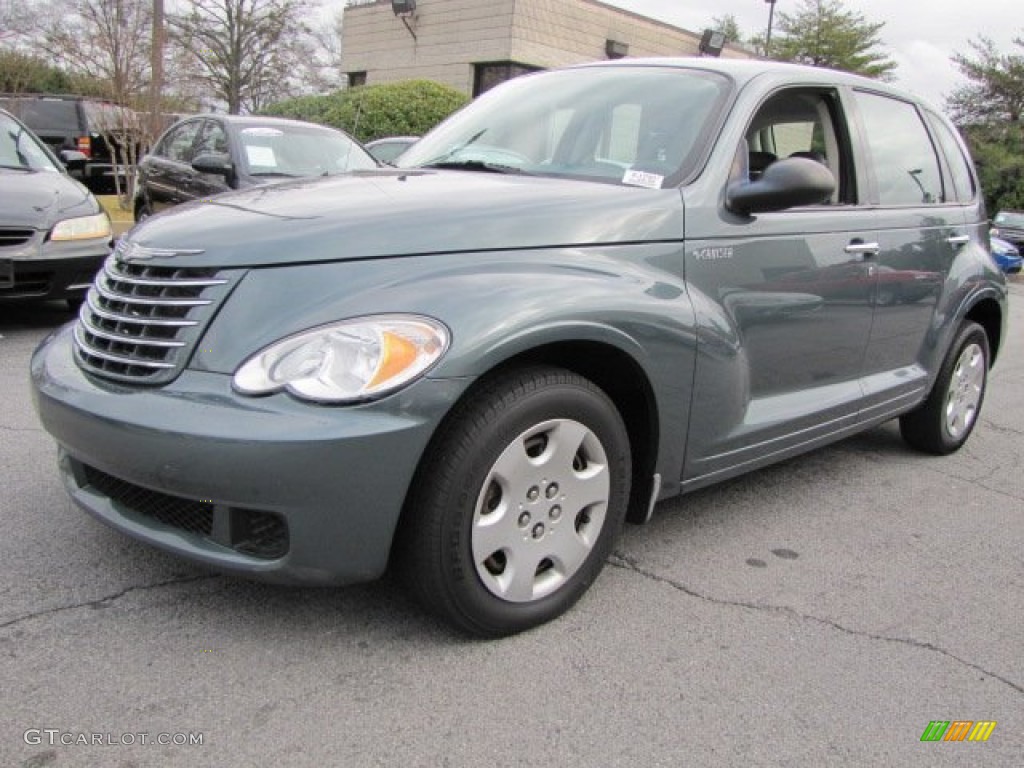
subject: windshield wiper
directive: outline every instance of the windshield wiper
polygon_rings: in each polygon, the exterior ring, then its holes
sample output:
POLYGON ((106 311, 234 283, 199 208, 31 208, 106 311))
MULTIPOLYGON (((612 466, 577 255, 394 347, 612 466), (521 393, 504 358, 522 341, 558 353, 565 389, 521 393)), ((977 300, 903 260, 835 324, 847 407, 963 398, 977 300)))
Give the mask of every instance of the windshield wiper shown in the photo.
POLYGON ((290 173, 277 171, 265 171, 263 172, 255 172, 250 174, 251 176, 258 177, 271 177, 294 178, 302 178, 301 174, 290 173))
POLYGON ((477 159, 466 159, 464 160, 444 160, 420 166, 422 168, 452 169, 476 171, 482 171, 507 174, 522 174, 527 173, 519 167, 489 162, 477 159))
POLYGON ((0 169, 9 170, 14 170, 28 172, 35 172, 36 170, 34 168, 22 165, 16 165, 6 164, 0 163, 0 169))

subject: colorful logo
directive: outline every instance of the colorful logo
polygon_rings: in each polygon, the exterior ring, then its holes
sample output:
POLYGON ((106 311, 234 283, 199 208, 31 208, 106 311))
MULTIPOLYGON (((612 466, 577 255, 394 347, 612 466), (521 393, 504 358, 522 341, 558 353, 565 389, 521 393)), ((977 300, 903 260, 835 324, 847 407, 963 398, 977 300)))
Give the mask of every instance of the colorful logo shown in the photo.
POLYGON ((919 741, 935 742, 940 741, 972 741, 983 742, 988 740, 996 725, 996 721, 930 721, 919 741))

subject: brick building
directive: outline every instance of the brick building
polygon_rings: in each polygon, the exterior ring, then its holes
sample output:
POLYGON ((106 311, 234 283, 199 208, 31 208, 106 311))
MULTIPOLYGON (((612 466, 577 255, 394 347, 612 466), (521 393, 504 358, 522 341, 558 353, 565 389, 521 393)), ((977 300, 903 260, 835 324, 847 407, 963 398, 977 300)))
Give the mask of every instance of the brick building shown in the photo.
MULTIPOLYGON (((593 0, 398 0, 351 0, 344 12, 342 64, 351 85, 380 83, 419 78, 440 81, 474 96, 499 82, 529 71, 623 56, 697 56, 701 35, 593 0), (416 9, 399 15, 394 11, 411 5, 416 9)), ((752 54, 744 49, 726 45, 722 57, 750 58, 752 54)))

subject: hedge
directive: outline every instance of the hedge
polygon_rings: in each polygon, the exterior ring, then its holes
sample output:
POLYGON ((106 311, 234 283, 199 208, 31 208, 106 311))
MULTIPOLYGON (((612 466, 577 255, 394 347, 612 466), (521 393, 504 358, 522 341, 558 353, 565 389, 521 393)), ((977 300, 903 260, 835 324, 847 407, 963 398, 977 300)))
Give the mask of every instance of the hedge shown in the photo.
POLYGON ((341 128, 364 143, 385 136, 421 135, 468 102, 468 97, 454 88, 429 80, 410 80, 394 83, 353 87, 323 96, 306 96, 279 102, 263 110, 263 114, 298 119, 341 128))

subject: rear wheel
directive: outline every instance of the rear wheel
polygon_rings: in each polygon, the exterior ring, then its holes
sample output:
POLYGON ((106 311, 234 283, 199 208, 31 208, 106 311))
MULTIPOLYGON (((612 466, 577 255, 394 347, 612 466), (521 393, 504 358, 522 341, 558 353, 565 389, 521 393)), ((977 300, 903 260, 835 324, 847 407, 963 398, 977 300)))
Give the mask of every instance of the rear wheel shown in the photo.
POLYGON ((977 421, 985 394, 989 364, 989 347, 986 332, 976 323, 966 320, 959 330, 950 348, 928 399, 918 408, 900 418, 901 433, 908 444, 920 450, 941 455, 955 452, 966 442, 977 421))
POLYGON ((589 587, 604 565, 625 516, 630 484, 630 447, 625 427, 611 400, 591 382, 570 372, 553 368, 534 368, 513 372, 490 382, 456 412, 431 447, 418 474, 399 536, 401 568, 411 589, 426 606, 466 632, 486 637, 512 634, 553 619, 571 607, 589 587))

